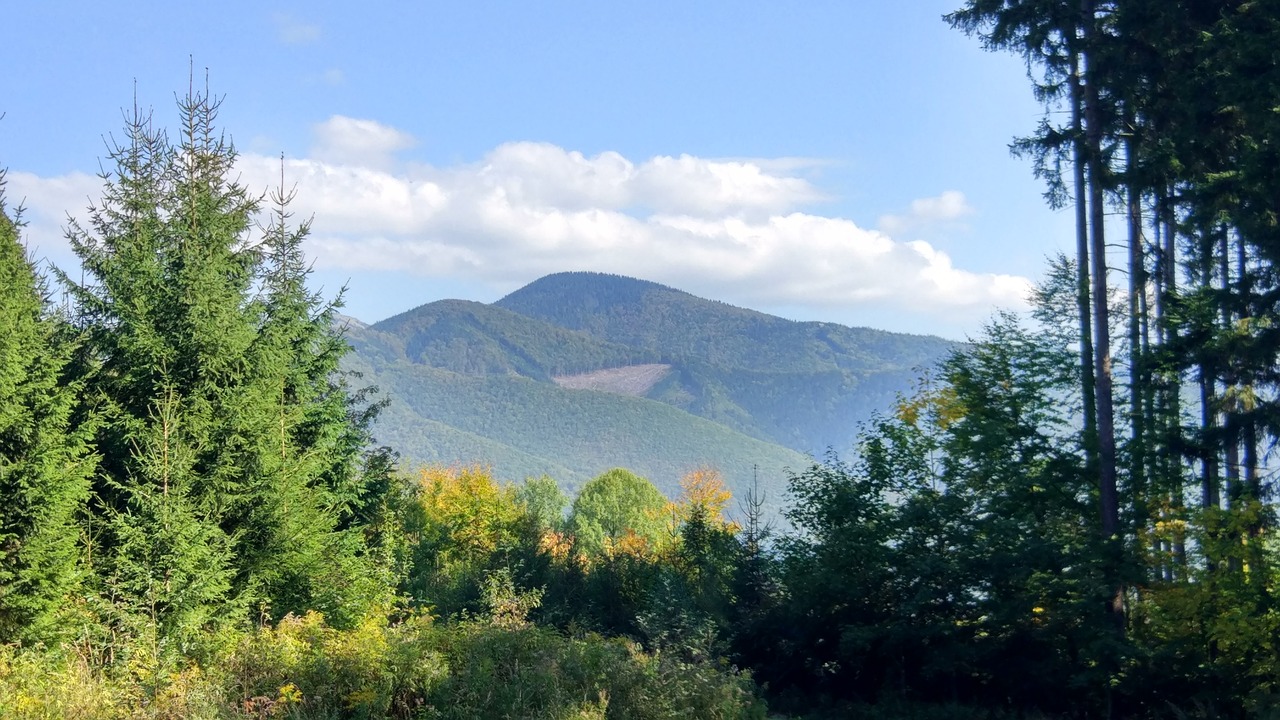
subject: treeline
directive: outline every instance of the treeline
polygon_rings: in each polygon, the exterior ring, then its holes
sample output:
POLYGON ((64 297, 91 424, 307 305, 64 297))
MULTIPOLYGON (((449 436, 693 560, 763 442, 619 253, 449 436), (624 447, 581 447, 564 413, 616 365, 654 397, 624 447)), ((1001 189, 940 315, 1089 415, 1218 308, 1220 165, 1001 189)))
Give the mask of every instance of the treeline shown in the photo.
POLYGON ((1277 391, 1278 350, 1275 259, 1280 251, 1277 217, 1276 101, 1280 94, 1273 53, 1280 13, 1270 2, 1016 1, 974 0, 948 17, 953 25, 980 37, 988 48, 1013 50, 1026 58, 1037 96, 1045 100, 1049 111, 1035 133, 1014 143, 1014 149, 1033 158, 1054 206, 1074 206, 1077 235, 1075 265, 1060 276, 1074 287, 1084 431, 1083 453, 1097 478, 1099 521, 1111 554, 1112 614, 1123 624, 1128 585, 1151 579, 1128 568, 1126 558, 1148 558, 1161 582, 1183 581, 1195 573, 1197 552, 1216 577, 1234 577, 1259 592, 1268 515, 1266 477, 1280 419, 1277 391), (1192 541, 1183 530, 1192 521, 1213 527, 1209 535, 1192 541), (1118 276, 1128 284, 1116 297, 1111 282, 1118 276))
MULTIPOLYGON (((1280 651, 1272 474, 1280 423, 1280 279, 1274 266, 1280 251, 1280 74, 1276 73, 1280 9, 1275 3, 1130 0, 973 0, 947 18, 991 47, 1024 56, 1047 119, 1013 148, 1033 159, 1053 205, 1073 208, 1077 224, 1076 256, 1055 261, 1035 298, 1034 324, 1001 315, 969 346, 952 355, 914 394, 867 428, 855 460, 821 462, 793 476, 788 516, 797 531, 777 537, 765 553, 738 555, 729 566, 760 568, 755 591, 738 584, 717 601, 700 594, 683 606, 721 608, 708 616, 735 618, 714 633, 734 662, 750 669, 779 707, 840 712, 1108 717, 1268 717, 1276 714, 1280 651)), ((753 532, 743 532, 736 547, 753 546, 753 532)))
POLYGON ((494 611, 573 634, 585 630, 633 639, 663 657, 700 668, 709 659, 747 670, 773 709, 812 717, 1147 717, 1270 717, 1277 703, 1280 616, 1269 599, 1277 578, 1277 546, 1265 538, 1238 566, 1211 564, 1221 548, 1219 513, 1190 513, 1178 526, 1158 528, 1184 537, 1186 558, 1173 578, 1166 571, 1176 559, 1148 544, 1155 531, 1123 543, 1123 622, 1116 623, 1112 538, 1102 534, 1097 476, 1087 449, 1073 321, 1073 283, 1061 281, 1067 267, 1039 290, 1036 324, 1004 314, 922 381, 917 391, 865 429, 855 460, 830 457, 790 474, 786 531, 764 525, 759 497, 747 496, 735 505, 711 470, 686 475, 680 499, 669 503, 645 481, 618 469, 589 482, 571 505, 548 478, 505 489, 482 471, 423 471, 418 481, 421 517, 404 525, 415 548, 410 595, 448 617, 494 611))
POLYGON ((1105 578, 1112 589, 1108 609, 1118 637, 1130 641, 1150 631, 1151 619, 1179 616, 1195 631, 1177 637, 1183 681, 1265 698, 1272 691, 1276 653, 1271 542, 1274 519, 1270 482, 1280 413, 1277 391, 1279 351, 1276 260, 1280 253, 1277 99, 1280 95, 1275 52, 1280 10, 1274 3, 1123 0, 1028 1, 973 0, 948 17, 953 25, 979 37, 988 48, 1019 52, 1048 111, 1035 133, 1014 143, 1014 149, 1034 159, 1051 204, 1075 208, 1077 255, 1059 277, 1075 288, 1076 386, 1083 399, 1081 453, 1094 480, 1105 578), (1113 280, 1126 286, 1113 294, 1113 280))

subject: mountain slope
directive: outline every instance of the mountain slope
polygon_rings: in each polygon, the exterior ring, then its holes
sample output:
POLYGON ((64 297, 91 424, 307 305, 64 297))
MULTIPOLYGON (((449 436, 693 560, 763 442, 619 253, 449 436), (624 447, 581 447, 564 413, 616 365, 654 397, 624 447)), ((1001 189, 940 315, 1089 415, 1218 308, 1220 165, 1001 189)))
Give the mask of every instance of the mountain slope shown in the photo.
POLYGON ((562 488, 579 487, 591 477, 555 461, 484 436, 458 429, 440 421, 429 419, 416 412, 397 394, 378 418, 377 433, 379 442, 401 450, 403 460, 414 466, 421 464, 436 464, 448 466, 479 464, 491 467, 498 476, 513 481, 545 475, 555 478, 562 488))
POLYGON ((851 448, 859 422, 890 406, 898 393, 908 391, 920 367, 932 364, 953 346, 944 340, 821 323, 795 322, 701 298, 647 281, 588 273, 567 273, 545 277, 491 305, 455 300, 432 302, 370 326, 345 317, 340 324, 356 351, 347 364, 381 387, 390 401, 376 434, 411 460, 448 463, 484 462, 509 481, 547 473, 571 490, 609 467, 626 466, 648 477, 673 496, 683 474, 703 464, 720 469, 739 498, 757 474, 774 508, 782 499, 783 468, 807 465, 806 452, 851 448))
POLYGON ((625 466, 647 477, 672 498, 678 494, 680 477, 691 470, 708 465, 720 469, 737 497, 746 491, 756 473, 772 504, 781 500, 783 467, 801 468, 809 462, 806 456, 754 438, 655 401, 590 390, 574 390, 515 376, 468 376, 437 368, 398 362, 375 370, 372 378, 393 401, 389 416, 379 422, 379 441, 395 440, 394 445, 411 458, 448 462, 489 461, 499 476, 516 481, 528 475, 550 474, 569 490, 610 467, 625 466))
POLYGON ((424 305, 375 324, 369 329, 399 345, 404 360, 469 375, 515 374, 547 382, 555 375, 567 375, 651 360, 654 353, 599 339, 591 335, 564 328, 496 306, 461 300, 445 300, 424 305))
POLYGON ((849 448, 859 423, 890 406, 898 393, 907 391, 922 369, 937 363, 955 344, 946 340, 817 322, 797 322, 705 299, 652 282, 598 273, 563 273, 546 276, 499 300, 495 305, 555 325, 658 356, 676 369, 646 395, 751 435, 815 454, 828 447, 849 448))
POLYGON ((798 322, 702 298, 652 282, 608 274, 577 272, 548 275, 500 299, 494 305, 571 330, 581 331, 601 339, 633 347, 651 349, 669 357, 696 359, 711 366, 767 372, 811 372, 835 368, 854 371, 873 371, 909 366, 932 361, 953 344, 939 338, 911 335, 819 322, 798 322))

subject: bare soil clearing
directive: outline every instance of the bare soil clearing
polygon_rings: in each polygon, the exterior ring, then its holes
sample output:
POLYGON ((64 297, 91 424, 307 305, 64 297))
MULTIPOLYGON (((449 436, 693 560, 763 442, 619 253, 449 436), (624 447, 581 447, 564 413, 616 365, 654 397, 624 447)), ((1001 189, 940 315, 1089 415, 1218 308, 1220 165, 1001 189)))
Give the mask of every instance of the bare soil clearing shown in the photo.
POLYGON ((554 382, 561 387, 572 389, 590 389, 638 397, 642 396, 667 375, 671 370, 671 364, 641 364, 593 371, 586 373, 565 376, 553 377, 554 382))

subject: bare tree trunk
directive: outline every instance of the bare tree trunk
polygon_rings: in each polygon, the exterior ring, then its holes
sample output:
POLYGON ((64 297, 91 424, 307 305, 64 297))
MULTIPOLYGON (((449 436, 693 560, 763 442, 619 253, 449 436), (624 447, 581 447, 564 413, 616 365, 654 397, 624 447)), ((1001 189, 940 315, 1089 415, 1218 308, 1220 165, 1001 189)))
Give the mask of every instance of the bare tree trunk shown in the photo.
MULTIPOLYGON (((1229 364, 1223 371, 1224 401, 1221 409, 1223 433, 1222 440, 1224 451, 1224 478, 1228 507, 1236 508, 1241 500, 1237 401, 1239 377, 1229 364)), ((1219 237, 1218 257, 1222 294, 1219 308, 1223 332, 1230 332, 1235 320, 1233 306, 1231 260, 1228 232, 1224 227, 1219 237)))
MULTIPOLYGON (((1129 286, 1128 291, 1128 325, 1130 361, 1129 374, 1131 440, 1130 457, 1130 489, 1134 512, 1134 532, 1146 531, 1148 517, 1148 506, 1146 468, 1147 418, 1144 400, 1147 386, 1144 345, 1145 301, 1147 278, 1143 245, 1143 214, 1137 177, 1136 140, 1131 135, 1126 144, 1128 259, 1129 286)), ((1136 121, 1131 117, 1128 123, 1132 132, 1136 132, 1136 121)))
POLYGON ((1098 446, 1096 401, 1090 295, 1088 212, 1088 186, 1086 178, 1086 156, 1083 122, 1081 70, 1079 51, 1072 45, 1071 56, 1070 100, 1072 114, 1075 198, 1077 292, 1076 296, 1080 330, 1081 387, 1083 411, 1083 434, 1087 466, 1090 472, 1096 473, 1098 465, 1097 450, 1098 446))
MULTIPOLYGON (((1221 507, 1220 474, 1217 440, 1219 425, 1217 411, 1216 368, 1207 357, 1200 362, 1199 375, 1201 426, 1204 440, 1201 447, 1202 457, 1201 501, 1203 509, 1216 509, 1221 507)), ((1201 254, 1200 265, 1202 287, 1212 287, 1213 275, 1214 242, 1208 230, 1203 230, 1200 245, 1201 254)))
MULTIPOLYGON (((1105 170, 1103 166, 1100 97, 1096 73, 1085 55, 1084 103, 1089 185, 1094 347, 1094 369, 1096 381, 1097 407, 1099 496, 1101 535, 1108 548, 1108 575, 1112 578, 1113 592, 1107 605, 1119 631, 1123 633, 1124 615, 1124 589, 1119 577, 1122 546, 1117 485, 1111 349, 1110 351, 1104 206, 1105 170)), ((1096 23, 1094 0, 1081 0, 1085 47, 1091 47, 1096 23)))
MULTIPOLYGON (((1177 294, 1177 233, 1171 201, 1172 189, 1167 189, 1160 205, 1161 216, 1158 221, 1162 229, 1161 259, 1162 289, 1159 296, 1162 308, 1159 312, 1162 344, 1176 343, 1178 335, 1176 326, 1167 313, 1167 300, 1177 294)), ((1181 374, 1175 368, 1166 379, 1163 414, 1167 445, 1171 445, 1181 436, 1181 374)), ((1168 484, 1170 510, 1176 520, 1182 520, 1185 513, 1182 461, 1179 453, 1167 452, 1164 458, 1164 471, 1168 484)), ((1178 523, 1174 523, 1173 552, 1173 566, 1169 580, 1184 576, 1186 568, 1186 555, 1185 532, 1178 523)))

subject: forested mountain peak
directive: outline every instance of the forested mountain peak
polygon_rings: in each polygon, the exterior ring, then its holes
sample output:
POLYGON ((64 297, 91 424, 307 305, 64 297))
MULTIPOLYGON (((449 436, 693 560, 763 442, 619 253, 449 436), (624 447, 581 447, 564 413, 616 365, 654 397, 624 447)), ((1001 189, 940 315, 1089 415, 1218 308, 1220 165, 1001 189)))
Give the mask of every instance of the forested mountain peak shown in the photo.
MULTIPOLYGON (((826 447, 848 448, 857 426, 910 388, 918 370, 940 360, 955 344, 939 338, 907 335, 821 322, 798 322, 712 300, 646 280, 594 272, 566 272, 545 276, 491 305, 459 299, 431 302, 364 328, 347 324, 346 337, 375 372, 390 371, 392 365, 424 366, 501 381, 523 378, 575 388, 578 383, 564 378, 592 377, 601 372, 648 378, 625 393, 667 404, 758 439, 803 452, 822 452, 826 447)), ((504 392, 504 417, 524 412, 516 407, 536 397, 532 387, 512 383, 504 392)), ((435 458, 440 451, 412 441, 404 449, 412 455, 435 458)), ((422 385, 381 382, 421 401, 422 385)), ((516 443, 535 455, 543 454, 545 442, 516 443)), ((465 425, 465 417, 440 415, 431 419, 465 425)), ((619 386, 607 383, 590 387, 617 393, 619 386)))
POLYGON ((582 373, 606 367, 617 367, 651 360, 653 354, 607 341, 496 306, 472 301, 450 299, 429 303, 374 324, 370 329, 395 341, 403 350, 403 359, 416 364, 433 366, 471 375, 518 375, 545 381, 556 375, 582 373))
POLYGON ((681 359, 734 370, 787 374, 842 370, 861 372, 927 365, 941 358, 954 343, 935 337, 910 335, 822 322, 799 322, 703 298, 653 282, 623 276, 588 272, 569 272, 545 276, 497 301, 497 306, 566 328, 581 331, 611 342, 654 351, 666 361, 681 359))
POLYGON ((564 327, 611 336, 615 340, 625 342, 645 339, 645 331, 670 322, 703 324, 708 321, 722 321, 731 317, 739 325, 771 326, 789 321, 759 312, 696 296, 684 291, 650 281, 621 275, 592 272, 564 272, 545 276, 502 298, 494 304, 532 317, 537 317, 564 327))

